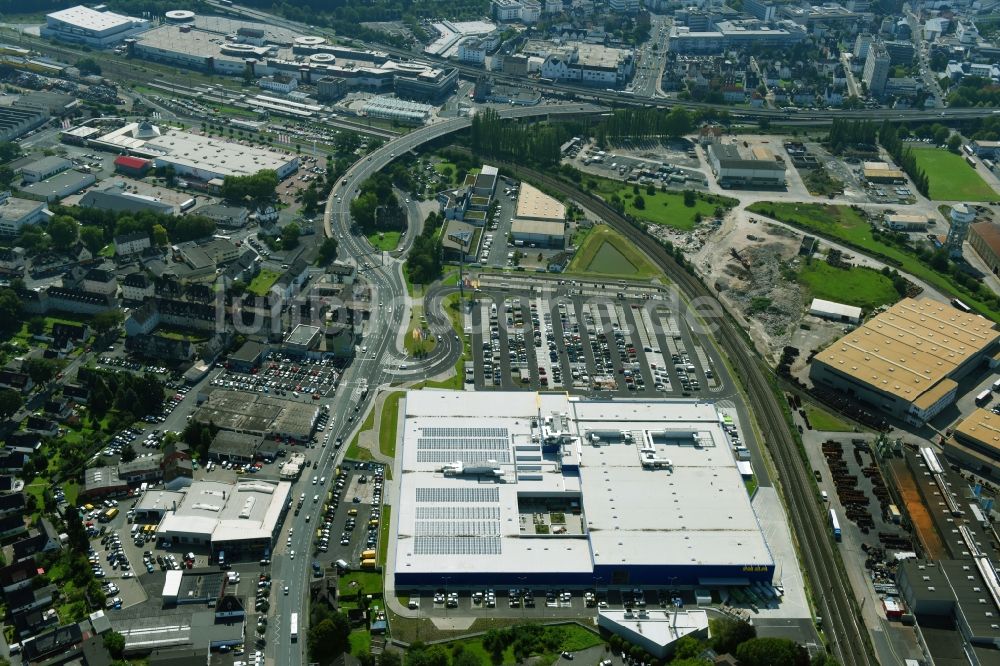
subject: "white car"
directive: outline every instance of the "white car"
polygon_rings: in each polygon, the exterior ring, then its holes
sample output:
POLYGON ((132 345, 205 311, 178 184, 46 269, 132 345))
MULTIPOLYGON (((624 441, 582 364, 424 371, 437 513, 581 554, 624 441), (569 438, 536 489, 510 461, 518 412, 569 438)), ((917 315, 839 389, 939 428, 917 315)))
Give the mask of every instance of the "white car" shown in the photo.
POLYGON ((293 550, 292 549, 289 553, 289 555, 290 559, 294 559, 295 555, 295 551, 293 550))

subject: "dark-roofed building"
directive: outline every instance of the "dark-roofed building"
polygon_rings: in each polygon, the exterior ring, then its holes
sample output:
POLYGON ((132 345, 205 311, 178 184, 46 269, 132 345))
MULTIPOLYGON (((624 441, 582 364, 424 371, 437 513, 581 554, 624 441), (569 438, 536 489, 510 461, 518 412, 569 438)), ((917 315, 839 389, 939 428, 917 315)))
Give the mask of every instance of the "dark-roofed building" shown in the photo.
POLYGON ((0 470, 8 472, 20 472, 31 455, 27 452, 8 449, 0 453, 0 470))
POLYGON ((83 290, 88 292, 105 295, 111 295, 116 294, 118 287, 115 272, 106 268, 91 268, 84 277, 81 286, 83 290))
POLYGON ((170 338, 154 334, 140 334, 126 337, 125 346, 132 353, 143 357, 171 362, 181 362, 193 360, 195 353, 195 346, 188 340, 170 338))
POLYGON ((268 351, 268 346, 255 341, 248 340, 234 353, 230 356, 228 364, 229 369, 237 372, 248 373, 259 366, 264 357, 268 351))
POLYGON ((17 633, 18 638, 22 640, 35 635, 58 623, 59 619, 56 610, 52 608, 43 610, 37 608, 14 613, 12 615, 13 623, 17 633))
POLYGON ((151 241, 148 233, 144 231, 137 231, 119 235, 114 237, 115 253, 120 256, 129 256, 134 254, 138 254, 151 247, 151 241))
POLYGON ((32 535, 13 543, 14 561, 19 561, 42 552, 51 552, 59 549, 61 545, 58 534, 52 524, 44 518, 39 521, 39 525, 32 529, 32 535))
POLYGON ((37 636, 32 640, 25 643, 22 648, 23 659, 29 662, 34 662, 53 657, 69 650, 79 644, 83 638, 82 630, 78 624, 70 624, 50 631, 37 636))
POLYGON ((75 343, 84 343, 89 338, 90 334, 89 326, 85 324, 76 324, 60 322, 54 322, 52 326, 52 330, 51 334, 54 339, 65 339, 75 343))
POLYGON ((239 206, 229 206, 222 204, 210 204, 197 209, 194 213, 206 217, 215 221, 217 226, 224 228, 241 228, 245 226, 249 219, 249 209, 239 206))
POLYGON ((113 294, 103 294, 82 290, 51 286, 45 292, 47 299, 47 308, 50 310, 93 315, 110 310, 118 309, 119 303, 113 294))
POLYGON ((89 396, 90 392, 87 387, 76 384, 65 384, 63 387, 63 396, 71 400, 75 403, 85 405, 89 402, 89 396))
POLYGON ((251 250, 245 250, 237 259, 226 267, 223 274, 227 286, 231 286, 232 282, 238 280, 245 283, 249 283, 260 272, 260 263, 258 262, 256 253, 251 250))
POLYGON ((245 607, 238 597, 231 594, 225 594, 217 601, 215 612, 217 621, 227 622, 240 621, 244 619, 246 615, 245 607))
POLYGON ((84 475, 84 484, 79 493, 80 499, 98 499, 106 497, 119 495, 128 491, 128 484, 120 478, 116 469, 112 467, 96 467, 86 469, 84 475))
POLYGON ((163 474, 162 467, 162 462, 163 458, 162 454, 157 453, 155 454, 149 454, 140 456, 129 462, 123 462, 118 465, 118 474, 120 478, 128 483, 133 484, 161 479, 163 474))
POLYGON ((128 275, 122 280, 122 296, 125 301, 140 302, 152 297, 154 293, 154 288, 152 280, 143 272, 139 271, 128 275))
POLYGON ((0 475, 0 493, 20 492, 24 488, 24 483, 14 475, 0 475))
POLYGON ((248 463, 254 460, 263 441, 263 437, 258 435, 244 434, 231 431, 221 430, 216 435, 209 448, 209 458, 216 461, 229 461, 241 463, 248 463))
POLYGON ((49 606, 52 602, 54 593, 57 593, 57 588, 53 584, 39 588, 27 587, 15 590, 5 596, 8 611, 12 613, 28 611, 49 606))
POLYGON ((707 152, 710 165, 721 187, 739 187, 784 188, 786 183, 784 166, 773 159, 746 159, 741 156, 736 145, 713 142, 708 147, 707 152))
POLYGON ((159 309, 155 300, 148 300, 141 306, 132 310, 124 324, 125 332, 128 337, 150 334, 159 325, 160 321, 159 309))
POLYGON ((29 415, 27 419, 26 428, 28 431, 38 433, 44 436, 51 437, 56 435, 58 431, 58 424, 52 420, 38 415, 29 415))
POLYGON ((27 528, 22 514, 16 514, 14 515, 7 515, 0 518, 0 538, 5 538, 17 535, 26 532, 27 528))
POLYGON ((43 408, 46 414, 53 418, 61 420, 66 418, 71 414, 72 410, 68 400, 64 397, 54 397, 47 400, 43 408))
POLYGON ((27 373, 6 369, 0 370, 0 388, 7 388, 16 390, 22 393, 26 393, 30 391, 34 384, 30 377, 27 373))
POLYGON ((276 282, 273 288, 280 290, 286 298, 290 297, 294 291, 300 288, 305 282, 308 277, 308 263, 299 256, 279 278, 276 282))
POLYGON ((33 577, 34 578, 39 574, 39 568, 34 558, 30 557, 26 559, 0 568, 0 589, 6 594, 13 591, 31 586, 33 577))
POLYGON ((20 515, 24 513, 26 505, 25 496, 23 492, 19 492, 2 495, 0 495, 0 517, 5 517, 9 515, 20 515))
POLYGON ((86 208, 93 208, 115 212, 127 212, 136 213, 146 211, 169 215, 174 214, 174 206, 152 198, 129 193, 116 186, 112 186, 104 190, 92 190, 88 192, 80 199, 79 206, 86 208))

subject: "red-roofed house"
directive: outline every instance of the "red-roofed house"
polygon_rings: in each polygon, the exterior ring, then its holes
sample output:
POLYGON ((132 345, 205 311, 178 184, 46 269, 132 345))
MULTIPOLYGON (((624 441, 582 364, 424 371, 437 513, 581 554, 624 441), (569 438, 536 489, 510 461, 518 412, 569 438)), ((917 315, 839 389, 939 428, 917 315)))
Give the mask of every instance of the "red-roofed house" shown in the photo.
POLYGON ((114 160, 114 164, 117 171, 125 175, 138 178, 145 176, 151 165, 150 161, 145 159, 133 156, 119 156, 114 160))

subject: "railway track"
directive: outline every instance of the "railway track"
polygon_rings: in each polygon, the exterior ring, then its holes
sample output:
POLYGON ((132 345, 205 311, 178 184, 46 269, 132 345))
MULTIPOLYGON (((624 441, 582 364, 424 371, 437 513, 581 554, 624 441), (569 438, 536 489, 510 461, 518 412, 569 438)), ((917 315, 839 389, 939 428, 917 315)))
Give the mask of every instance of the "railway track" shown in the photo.
MULTIPOLYGON (((724 315, 718 322, 716 338, 728 357, 736 373, 743 381, 750 407, 762 429, 778 474, 777 481, 783 492, 793 532, 798 542, 801 560, 812 583, 813 597, 835 654, 845 666, 858 666, 878 663, 840 556, 830 534, 828 517, 817 498, 811 478, 772 386, 767 377, 768 371, 747 344, 740 329, 730 317, 724 315)), ((564 182, 530 169, 502 162, 500 166, 520 178, 536 182, 568 198, 582 202, 652 258, 689 298, 715 296, 703 283, 680 266, 665 248, 603 201, 564 182)))

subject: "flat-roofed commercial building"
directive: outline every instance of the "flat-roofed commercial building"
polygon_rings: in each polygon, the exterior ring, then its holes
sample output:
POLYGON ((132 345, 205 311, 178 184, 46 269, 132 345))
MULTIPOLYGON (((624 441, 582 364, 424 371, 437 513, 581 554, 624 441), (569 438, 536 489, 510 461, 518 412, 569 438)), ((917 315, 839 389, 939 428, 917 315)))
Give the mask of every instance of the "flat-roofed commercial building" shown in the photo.
POLYGON ((393 476, 400 511, 393 510, 389 562, 396 588, 483 585, 607 586, 742 585, 773 579, 774 562, 745 489, 724 423, 726 416, 711 402, 686 400, 605 400, 526 392, 494 394, 458 391, 409 391, 401 404, 404 420, 399 436, 399 472, 393 476))
POLYGON ((747 187, 782 188, 786 185, 785 166, 773 159, 745 159, 735 145, 713 142, 708 147, 707 152, 710 165, 718 182, 721 187, 747 187))
POLYGON ((815 385, 834 389, 855 397, 897 418, 915 425, 923 425, 956 399, 957 381, 987 359, 995 347, 999 333, 991 322, 975 314, 969 314, 928 298, 917 299, 907 298, 867 322, 817 354, 811 363, 810 376, 815 385))
POLYGON ((1000 416, 985 408, 977 408, 974 412, 955 426, 950 437, 946 439, 943 447, 945 455, 961 463, 978 474, 992 478, 1000 478, 1000 416))
POLYGON ((511 233, 516 245, 519 241, 527 246, 551 248, 565 248, 566 232, 566 223, 560 220, 535 220, 515 218, 512 222, 511 233))
POLYGON ((217 390, 212 392, 194 415, 194 420, 202 424, 213 424, 220 429, 269 437, 291 438, 300 441, 308 441, 312 436, 319 410, 315 405, 275 398, 258 394, 248 394, 237 391, 217 390))
POLYGON ((39 30, 42 37, 55 39, 60 41, 85 44, 99 48, 114 44, 147 30, 151 26, 148 20, 121 15, 110 11, 101 11, 80 5, 46 14, 46 24, 39 30))
POLYGON ((870 182, 879 183, 895 183, 906 182, 906 177, 902 170, 894 168, 885 162, 864 162, 862 171, 864 178, 870 182))
POLYGON ((927 230, 929 220, 926 215, 904 214, 894 214, 886 214, 883 221, 885 227, 895 231, 919 232, 927 230))
POLYGON ((0 236, 16 236, 25 225, 35 224, 48 219, 48 212, 45 202, 11 197, 9 192, 2 192, 0 196, 0 236))
POLYGON ((984 262, 994 274, 1000 273, 1000 225, 990 221, 985 221, 969 226, 968 242, 984 262))
POLYGON ((845 322, 855 324, 859 322, 862 314, 862 308, 843 304, 822 299, 814 298, 810 305, 809 314, 819 317, 836 321, 845 322))
POLYGON ((544 193, 537 188, 527 183, 522 182, 520 188, 517 199, 517 203, 514 218, 532 220, 565 221, 566 217, 566 206, 558 200, 544 193))
POLYGON ((272 547, 284 515, 290 504, 291 483, 255 477, 239 480, 234 484, 210 481, 195 482, 181 491, 151 490, 145 493, 135 508, 137 517, 158 521, 156 532, 158 538, 169 539, 182 548, 187 545, 210 547, 213 555, 221 551, 237 553, 260 553, 272 547))
POLYGON ((56 156, 46 156, 27 165, 22 168, 22 177, 25 182, 30 183, 34 183, 45 180, 50 177, 72 168, 73 163, 66 159, 56 156))

